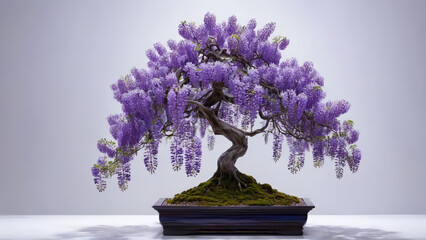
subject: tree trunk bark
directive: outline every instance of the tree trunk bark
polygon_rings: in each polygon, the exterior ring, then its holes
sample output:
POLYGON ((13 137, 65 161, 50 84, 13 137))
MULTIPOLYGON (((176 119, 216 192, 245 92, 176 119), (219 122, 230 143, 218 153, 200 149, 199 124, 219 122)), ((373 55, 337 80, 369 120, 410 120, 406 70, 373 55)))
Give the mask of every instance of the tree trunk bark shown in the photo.
POLYGON ((215 114, 214 110, 204 106, 198 102, 189 100, 188 102, 196 105, 200 111, 209 122, 216 136, 217 135, 222 135, 232 142, 232 146, 219 157, 218 162, 218 166, 217 170, 213 176, 213 178, 219 177, 219 185, 221 179, 226 176, 233 178, 237 181, 241 189, 241 184, 246 185, 237 177, 238 170, 235 166, 237 159, 241 157, 246 153, 248 146, 248 140, 246 134, 241 130, 232 125, 225 122, 218 118, 215 114))
POLYGON ((218 167, 216 173, 212 176, 220 179, 225 176, 231 177, 235 179, 240 183, 241 182, 238 178, 237 174, 238 170, 235 166, 237 159, 243 156, 246 152, 248 148, 248 140, 244 133, 243 133, 231 125, 223 121, 219 120, 220 133, 217 135, 223 135, 232 142, 232 146, 219 157, 218 162, 218 167))

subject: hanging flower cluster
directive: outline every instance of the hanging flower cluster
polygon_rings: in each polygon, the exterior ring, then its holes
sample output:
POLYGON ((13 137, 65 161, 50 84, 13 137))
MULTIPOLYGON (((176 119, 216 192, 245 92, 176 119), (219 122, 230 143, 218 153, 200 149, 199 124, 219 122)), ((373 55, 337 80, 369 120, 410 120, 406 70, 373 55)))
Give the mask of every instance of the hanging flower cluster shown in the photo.
MULTIPOLYGON (((179 41, 171 40, 167 41, 167 47, 159 43, 154 44, 154 48, 146 51, 148 61, 146 69, 133 68, 128 75, 122 77, 111 87, 115 98, 122 106, 122 113, 108 117, 110 132, 115 141, 99 140, 98 145, 99 151, 104 154, 92 168, 95 183, 100 191, 104 191, 106 184, 105 179, 117 173, 119 187, 124 191, 130 179, 130 163, 138 151, 144 150, 143 158, 146 169, 153 174, 158 166, 159 143, 165 138, 171 139, 170 151, 172 168, 177 171, 184 167, 187 176, 195 176, 200 171, 202 139, 210 124, 190 101, 195 101, 215 110, 219 118, 246 133, 253 130, 258 116, 265 121, 265 143, 269 133, 273 133, 273 161, 279 160, 282 153, 282 143, 285 137, 290 150, 288 168, 293 173, 297 173, 304 166, 305 152, 312 147, 314 166, 319 167, 324 164, 324 156, 328 156, 335 161, 336 175, 340 179, 347 164, 352 172, 357 172, 361 157, 361 152, 354 143, 358 140, 359 132, 353 128, 353 121, 342 121, 337 118, 349 110, 350 104, 345 100, 322 102, 326 95, 323 90, 324 80, 309 62, 299 65, 296 59, 281 60, 281 52, 290 44, 287 37, 279 36, 269 40, 275 29, 275 23, 266 24, 263 28, 256 30, 256 20, 252 19, 244 26, 238 24, 235 16, 230 17, 227 22, 218 23, 214 15, 207 12, 204 18, 204 23, 199 25, 184 21, 179 25, 178 30, 183 39, 179 41)), ((208 147, 211 151, 214 146, 214 135, 208 129, 207 140, 208 147)))

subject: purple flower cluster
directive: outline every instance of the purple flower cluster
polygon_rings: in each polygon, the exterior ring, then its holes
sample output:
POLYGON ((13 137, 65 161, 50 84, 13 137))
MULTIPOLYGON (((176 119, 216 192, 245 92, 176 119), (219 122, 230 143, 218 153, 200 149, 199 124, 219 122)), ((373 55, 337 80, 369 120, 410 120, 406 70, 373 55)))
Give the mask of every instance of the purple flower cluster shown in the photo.
POLYGON ((207 130, 208 125, 208 121, 205 119, 199 119, 200 123, 199 122, 200 137, 203 138, 204 138, 206 130, 207 130))
POLYGON ((175 171, 181 170, 180 169, 183 164, 183 147, 182 140, 175 137, 170 147, 171 159, 172 166, 175 171))
POLYGON ((212 62, 196 64, 190 62, 185 65, 183 69, 186 73, 186 75, 189 79, 192 87, 196 88, 201 85, 207 89, 211 83, 224 81, 227 82, 231 76, 237 69, 235 66, 231 66, 228 64, 220 62, 212 62))
POLYGON ((173 123, 174 128, 180 132, 180 134, 183 129, 183 123, 185 119, 184 116, 184 112, 187 104, 186 101, 188 97, 190 89, 186 87, 182 88, 180 88, 176 86, 174 86, 169 92, 167 99, 168 99, 168 118, 171 123, 173 123))
POLYGON ((213 14, 209 13, 207 13, 204 18, 204 22, 205 28, 207 31, 207 32, 209 35, 213 35, 215 33, 216 27, 216 18, 213 14))
POLYGON ((115 147, 115 143, 111 141, 107 141, 106 139, 100 139, 97 144, 98 150, 102 153, 104 153, 108 155, 108 157, 113 158, 115 158, 114 157, 116 153, 115 147))
POLYGON ((251 128, 253 128, 254 123, 257 117, 258 111, 262 105, 263 98, 262 96, 264 93, 264 89, 260 86, 258 85, 254 87, 254 89, 250 92, 252 93, 251 96, 250 102, 251 104, 249 108, 249 116, 251 128))
POLYGON ((110 132, 112 136, 116 139, 118 143, 118 147, 127 146, 132 146, 138 143, 142 139, 143 134, 146 130, 146 123, 143 121, 134 117, 134 115, 125 116, 121 114, 119 115, 115 115, 108 117, 108 121, 110 125, 110 132))
POLYGON ((99 157, 97 163, 91 168, 92 174, 94 178, 94 182, 100 192, 104 191, 106 187, 106 183, 105 178, 106 178, 105 173, 100 170, 106 166, 106 158, 104 157, 99 157))
POLYGON ((117 171, 117 176, 118 184, 121 190, 124 191, 128 188, 128 183, 131 179, 130 167, 130 163, 125 163, 127 164, 119 164, 116 171, 117 171))
POLYGON ((275 23, 268 23, 265 27, 257 32, 258 37, 258 41, 262 42, 266 41, 273 32, 274 32, 276 25, 275 23))
POLYGON ((290 172, 294 174, 298 172, 302 169, 304 165, 305 155, 305 151, 308 149, 309 145, 303 140, 297 139, 291 136, 287 136, 287 140, 289 147, 290 152, 289 159, 288 168, 290 172))
POLYGON ((158 165, 158 141, 150 140, 149 141, 145 147, 144 162, 145 166, 147 169, 151 174, 154 173, 158 165))
POLYGON ((324 162, 324 141, 320 140, 317 140, 317 141, 313 143, 313 157, 314 165, 315 167, 319 167, 323 166, 324 162))
POLYGON ((289 43, 289 39, 288 39, 284 37, 285 38, 281 40, 279 44, 279 48, 280 50, 284 50, 288 45, 289 43))
POLYGON ((185 168, 187 176, 195 176, 199 173, 201 165, 201 161, 202 151, 201 149, 202 145, 201 141, 198 137, 194 137, 193 139, 189 141, 190 142, 186 144, 185 155, 185 168))
POLYGON ((351 121, 344 121, 342 125, 342 130, 346 135, 345 140, 346 140, 348 144, 352 144, 356 142, 358 142, 357 141, 359 137, 359 131, 353 129, 353 122, 351 121))
POLYGON ((273 159, 275 162, 279 160, 281 156, 282 151, 282 147, 283 137, 281 134, 274 134, 273 147, 273 159))
POLYGON ((350 169, 352 172, 356 172, 358 169, 361 158, 361 152, 358 148, 354 147, 352 149, 352 153, 350 157, 349 165, 350 169))

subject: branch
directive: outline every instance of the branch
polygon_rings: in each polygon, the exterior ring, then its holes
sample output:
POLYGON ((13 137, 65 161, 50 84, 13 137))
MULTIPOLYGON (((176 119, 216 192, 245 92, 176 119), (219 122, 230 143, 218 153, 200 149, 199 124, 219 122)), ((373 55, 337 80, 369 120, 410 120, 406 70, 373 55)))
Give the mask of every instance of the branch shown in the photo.
MULTIPOLYGON (((187 100, 187 103, 193 104, 197 106, 199 110, 203 115, 209 122, 213 130, 216 135, 223 135, 228 138, 229 136, 229 130, 231 130, 245 135, 245 132, 242 130, 220 119, 216 116, 215 111, 214 109, 209 108, 205 106, 201 103, 196 101, 191 100, 187 100)), ((234 139, 230 139, 230 141, 234 142, 234 139)))
POLYGON ((212 91, 210 95, 204 100, 203 101, 203 105, 206 107, 210 107, 214 105, 220 101, 224 98, 224 94, 222 90, 224 83, 222 82, 214 82, 210 85, 212 85, 212 91))
POLYGON ((262 78, 261 81, 259 83, 261 86, 268 89, 272 92, 276 94, 279 99, 281 99, 280 92, 281 91, 277 88, 273 86, 272 86, 268 83, 264 81, 263 80, 262 78))
POLYGON ((251 137, 256 135, 265 131, 265 130, 268 126, 271 119, 268 119, 266 123, 263 127, 251 132, 244 132, 244 134, 251 137))
POLYGON ((215 131, 215 127, 213 126, 217 126, 219 121, 217 120, 219 120, 216 116, 213 110, 205 106, 201 103, 197 101, 191 100, 187 100, 187 103, 193 104, 197 106, 199 111, 201 112, 204 117, 208 120, 214 131, 215 131))
POLYGON ((209 91, 199 98, 198 101, 200 101, 204 98, 210 93, 213 91, 211 90, 209 90, 209 91))
POLYGON ((259 55, 256 51, 254 52, 255 56, 254 58, 250 60, 250 66, 251 64, 254 60, 258 60, 259 59, 261 60, 268 65, 269 68, 270 64, 264 59, 262 55, 259 55))
MULTIPOLYGON (((311 139, 308 138, 300 135, 296 135, 296 133, 291 131, 290 130, 287 125, 285 121, 279 118, 277 120, 280 122, 285 129, 285 133, 284 132, 278 124, 276 124, 276 127, 279 129, 281 129, 280 132, 282 131, 284 135, 285 134, 287 134, 297 139, 302 139, 306 141, 311 142, 311 139)), ((303 134, 305 132, 298 130, 299 129, 293 127, 292 130, 294 130, 298 131, 298 132, 303 134)))

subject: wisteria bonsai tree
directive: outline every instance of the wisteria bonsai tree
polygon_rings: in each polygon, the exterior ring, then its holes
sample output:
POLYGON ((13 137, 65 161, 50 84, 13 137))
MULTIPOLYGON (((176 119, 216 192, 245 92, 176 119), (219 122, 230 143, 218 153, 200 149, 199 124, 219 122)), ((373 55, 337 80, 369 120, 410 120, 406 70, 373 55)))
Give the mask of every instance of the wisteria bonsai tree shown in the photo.
POLYGON ((353 128, 354 122, 338 120, 339 116, 347 112, 350 106, 346 100, 324 102, 325 93, 323 89, 324 81, 309 61, 300 66, 295 59, 281 61, 281 51, 289 45, 289 39, 281 36, 269 40, 275 28, 275 23, 270 23, 256 31, 256 22, 253 18, 244 26, 239 25, 235 16, 230 17, 227 22, 217 24, 214 14, 206 13, 203 24, 198 25, 185 21, 180 24, 178 30, 183 39, 178 42, 170 39, 167 43, 168 49, 160 43, 154 44, 154 49, 147 50, 146 54, 149 60, 147 69, 132 69, 131 74, 121 78, 112 87, 115 99, 122 104, 122 113, 108 117, 111 135, 117 142, 102 139, 98 141, 98 149, 104 154, 92 168, 95 183, 100 192, 106 188, 106 178, 117 174, 119 187, 124 191, 130 178, 130 163, 140 150, 144 151, 143 160, 148 171, 153 174, 157 168, 159 143, 164 139, 170 139, 171 165, 175 171, 184 167, 188 176, 195 176, 200 171, 202 155, 202 140, 208 128, 208 145, 211 150, 214 144, 214 135, 222 135, 232 142, 232 146, 219 157, 216 171, 213 176, 219 185, 223 178, 231 179, 237 183, 240 189, 244 189, 246 184, 239 176, 239 172, 235 165, 236 161, 246 153, 248 146, 248 137, 264 134, 266 143, 270 133, 273 137, 273 150, 271 156, 275 161, 280 160, 282 144, 285 137, 289 147, 289 156, 288 169, 295 174, 304 166, 305 152, 312 148, 314 167, 321 167, 324 163, 324 156, 329 156, 335 163, 337 178, 341 178, 346 164, 353 173, 357 171, 361 157, 361 152, 354 143, 358 140, 359 132, 353 128))

